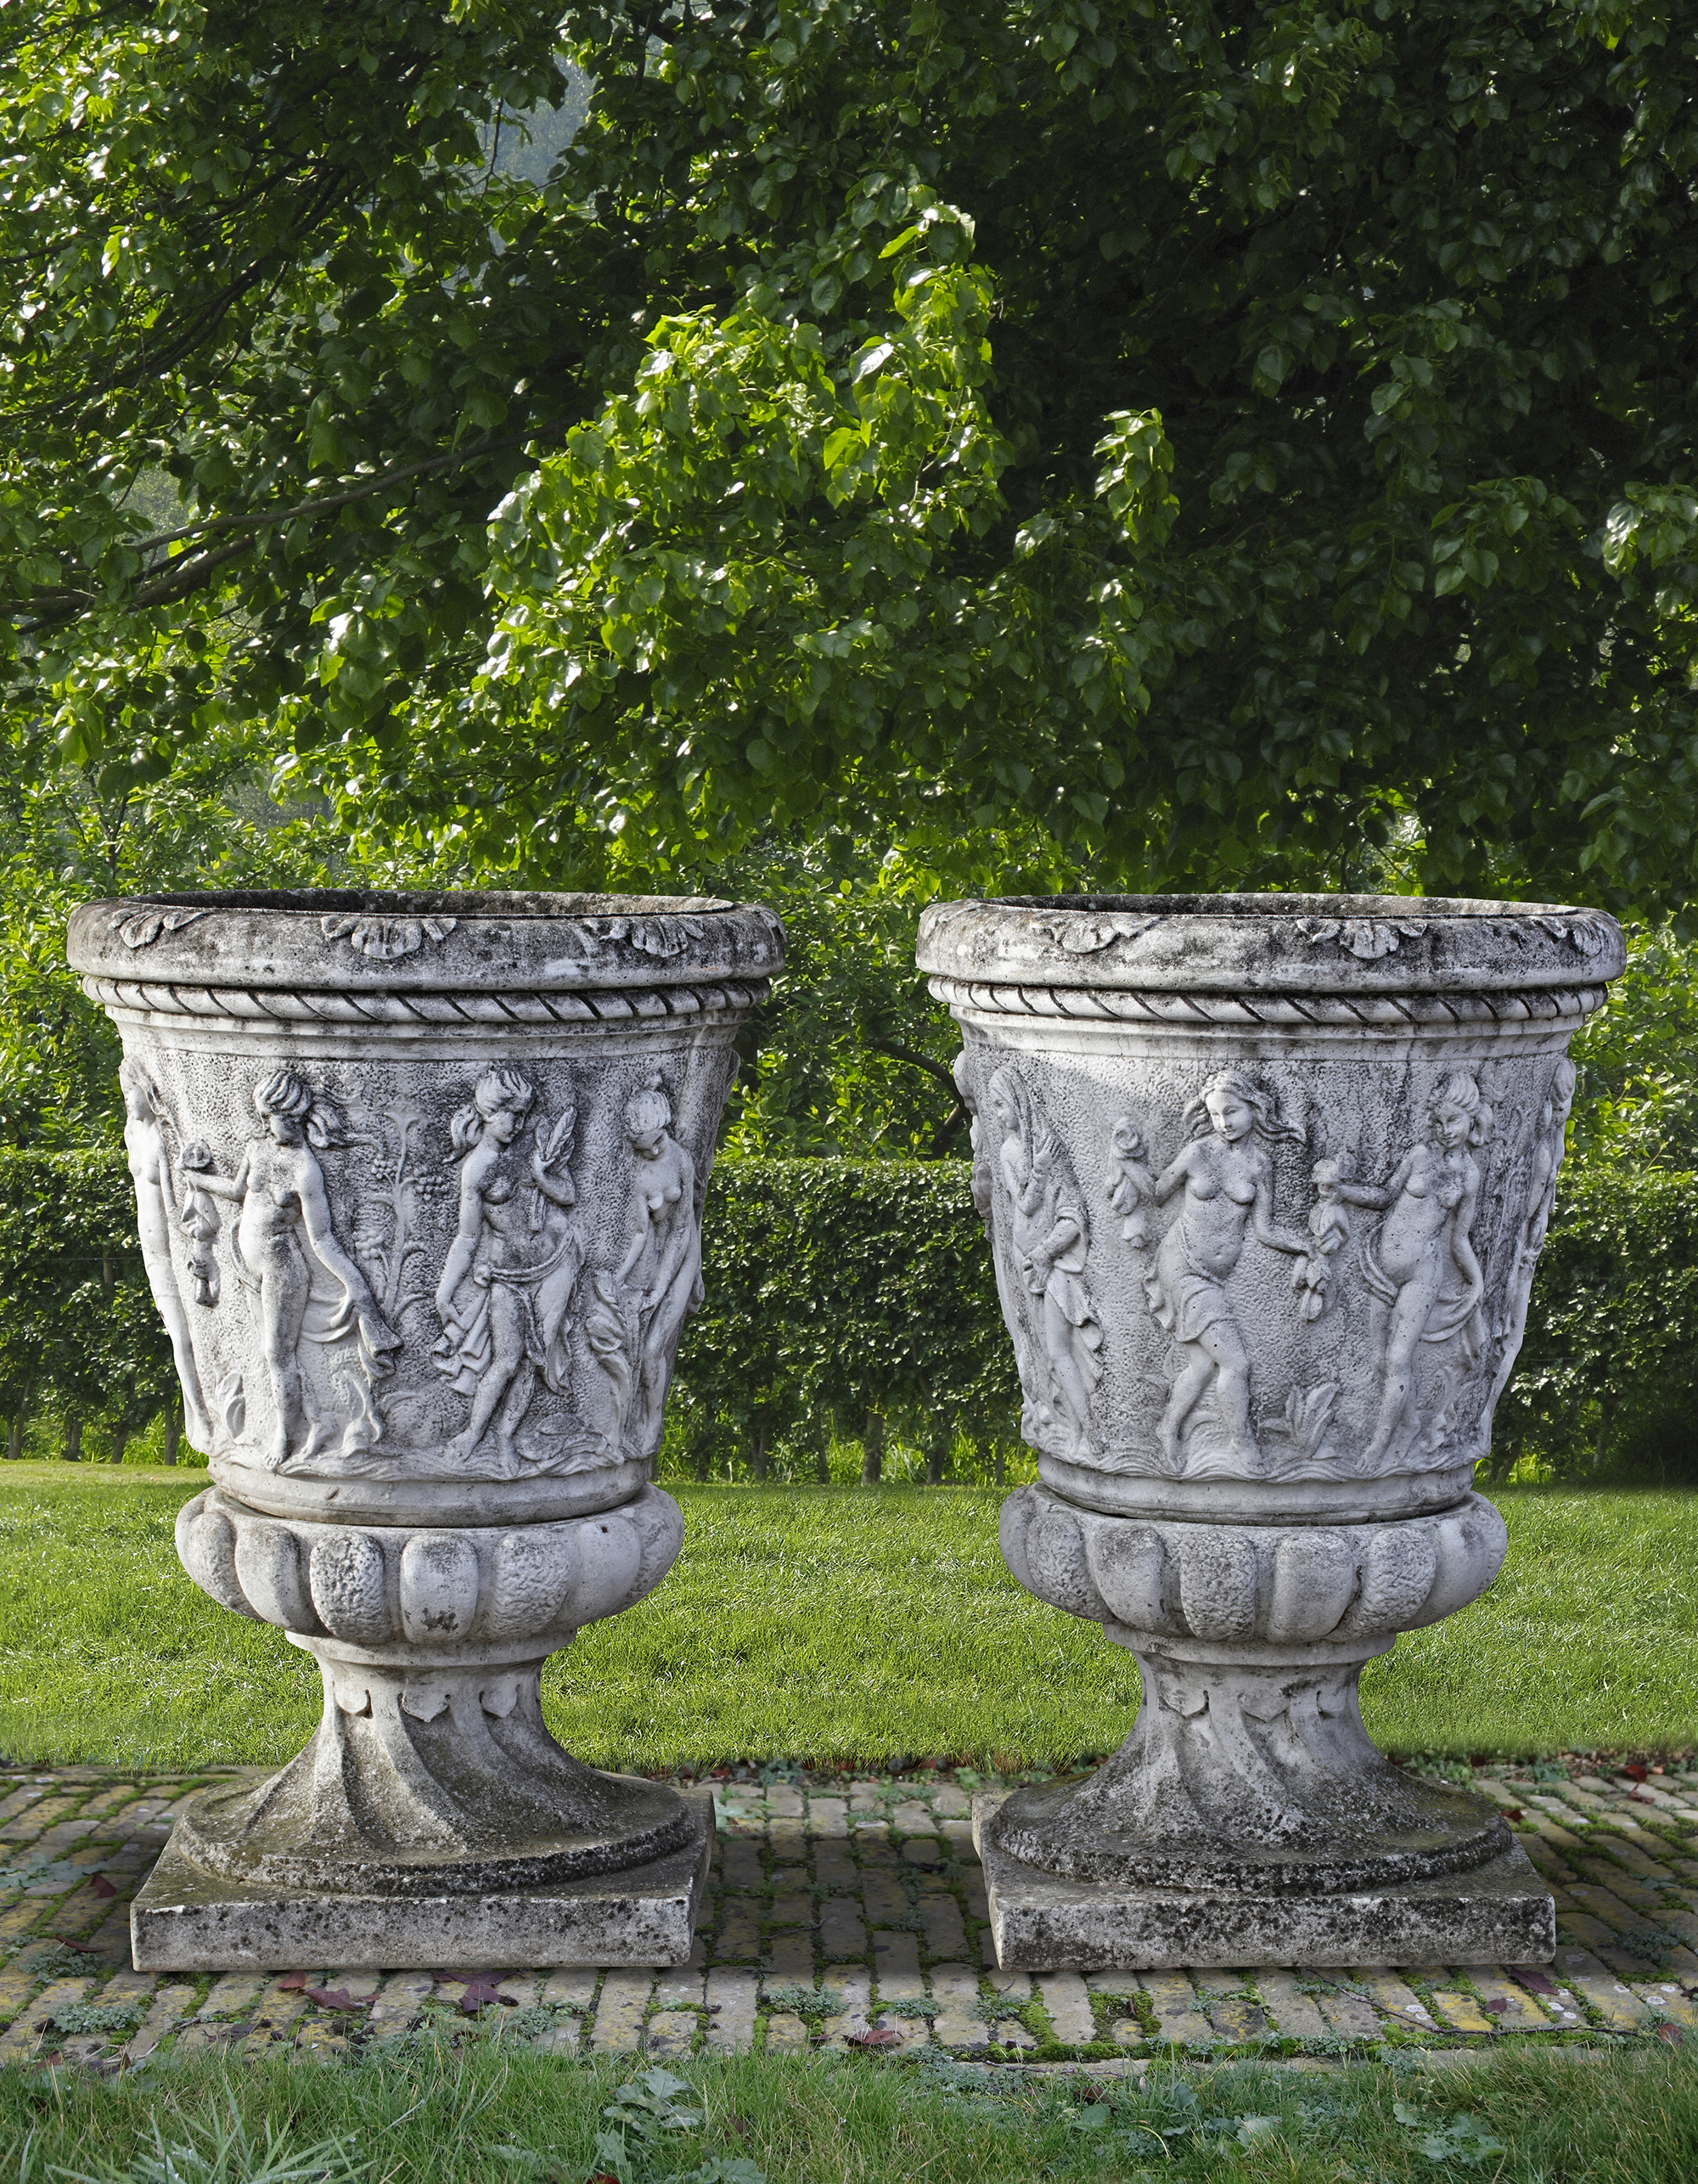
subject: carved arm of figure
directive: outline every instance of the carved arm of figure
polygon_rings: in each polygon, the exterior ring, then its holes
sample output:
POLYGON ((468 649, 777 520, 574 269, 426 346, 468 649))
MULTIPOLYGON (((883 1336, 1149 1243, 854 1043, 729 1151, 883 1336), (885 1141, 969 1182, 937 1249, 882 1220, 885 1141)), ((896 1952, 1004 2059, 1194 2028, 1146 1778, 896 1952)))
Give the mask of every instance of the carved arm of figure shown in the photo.
POLYGON ((1030 1254, 1035 1288, 1039 1293, 1046 1286, 1055 1262, 1076 1245, 1084 1241, 1084 1233, 1079 1223, 1064 1209, 1049 1232, 1030 1254))
POLYGON ((1391 1179, 1383 1187, 1358 1183, 1341 1177, 1331 1187, 1335 1195, 1344 1202, 1375 1210, 1386 1211, 1401 1196, 1414 1170, 1414 1150, 1405 1154, 1391 1179))
POLYGON ((1450 1219, 1449 1244, 1452 1259, 1465 1282, 1464 1296, 1453 1304, 1433 1311, 1423 1339, 1437 1340, 1467 1325, 1483 1297, 1485 1286, 1483 1273, 1471 1242, 1470 1232, 1476 1213, 1480 1178, 1477 1166, 1470 1160, 1466 1162, 1464 1191, 1450 1219))
POLYGON ((1257 1165, 1251 1226, 1257 1239, 1265 1246, 1289 1256, 1307 1259, 1310 1248, 1310 1239, 1279 1225, 1274 1216, 1272 1169, 1264 1158, 1257 1165))
POLYGON ((309 1157, 301 1162, 296 1185, 307 1240, 321 1264, 340 1282, 357 1318, 363 1345, 376 1360, 384 1352, 401 1348, 402 1338, 383 1321, 366 1279, 335 1238, 329 1206, 317 1162, 309 1157))
POLYGON ((555 1124, 545 1145, 539 1142, 533 1148, 531 1159, 531 1176, 537 1190, 557 1207, 568 1210, 576 1205, 576 1191, 569 1172, 554 1172, 570 1155, 576 1117, 576 1108, 567 1108, 555 1124))
POLYGON ((204 1167, 197 1166, 190 1155, 199 1155, 203 1149, 197 1144, 185 1147, 178 1164, 191 1179, 194 1188, 238 1204, 246 1198, 251 1154, 245 1151, 234 1178, 227 1179, 220 1176, 209 1162, 204 1167))
POLYGON ((468 1156, 462 1168, 459 1201, 459 1223, 457 1234, 446 1257, 436 1293, 435 1303, 439 1320, 446 1326, 455 1320, 454 1300, 460 1286, 472 1269, 481 1237, 484 1220, 482 1179, 490 1160, 480 1160, 481 1146, 468 1156))

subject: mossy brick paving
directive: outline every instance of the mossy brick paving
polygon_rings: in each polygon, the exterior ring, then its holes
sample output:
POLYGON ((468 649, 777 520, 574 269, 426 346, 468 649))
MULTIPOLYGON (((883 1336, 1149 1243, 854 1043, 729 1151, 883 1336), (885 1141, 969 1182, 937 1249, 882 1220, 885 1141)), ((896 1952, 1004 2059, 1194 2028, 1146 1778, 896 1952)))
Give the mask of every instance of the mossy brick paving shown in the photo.
POLYGON ((1549 2046, 1698 2037, 1698 1776, 1636 1780, 1584 1771, 1475 1769, 1472 1786, 1502 1808, 1556 1898, 1560 1947, 1553 1967, 1483 1966, 1037 1976, 998 1971, 991 1955, 982 1878, 971 1842, 969 1790, 947 1774, 715 1782, 718 1827, 711 1883, 691 1962, 673 1971, 513 1968, 504 1977, 449 1967, 377 1976, 317 1965, 288 1974, 138 1975, 129 1967, 128 1908, 185 1798, 205 1782, 260 1771, 224 1769, 158 1780, 90 1767, 0 1772, 0 2063, 82 2067, 109 2074, 200 2052, 346 2066, 435 2042, 509 2041, 562 2057, 833 2049, 897 2057, 926 2049, 964 2059, 1139 2070, 1156 2057, 1291 2058, 1429 2051, 1437 2059, 1525 2040, 1549 2046))

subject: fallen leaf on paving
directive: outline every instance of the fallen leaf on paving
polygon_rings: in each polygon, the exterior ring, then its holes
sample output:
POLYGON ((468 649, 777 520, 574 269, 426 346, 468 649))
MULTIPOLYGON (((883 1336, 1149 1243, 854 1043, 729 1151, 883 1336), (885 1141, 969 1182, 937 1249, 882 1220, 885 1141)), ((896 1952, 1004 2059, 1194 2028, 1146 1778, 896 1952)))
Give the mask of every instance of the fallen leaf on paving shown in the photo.
POLYGON ((322 2008, 334 2012, 363 2012, 368 2006, 367 1999, 355 1999, 344 1989, 320 1989, 306 1988, 305 1991, 308 1999, 322 2008))
POLYGON ((96 1873, 90 1884, 92 1893, 99 1898, 109 1899, 116 1895, 118 1891, 115 1885, 103 1874, 96 1873))

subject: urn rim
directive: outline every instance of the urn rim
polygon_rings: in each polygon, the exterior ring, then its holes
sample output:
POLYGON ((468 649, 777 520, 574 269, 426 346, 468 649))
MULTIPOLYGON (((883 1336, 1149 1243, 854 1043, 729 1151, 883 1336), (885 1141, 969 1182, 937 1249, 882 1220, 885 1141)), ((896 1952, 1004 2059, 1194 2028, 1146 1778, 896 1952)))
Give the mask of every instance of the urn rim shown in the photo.
MULTIPOLYGON (((1625 966, 1625 947, 1619 925, 1605 912, 1582 905, 1460 898, 1267 892, 1211 895, 1064 894, 993 897, 931 903, 920 916, 916 962, 935 979, 988 989, 1008 986, 1223 994, 1485 993, 1565 988, 1600 988, 1625 966)), ((933 987, 951 1002, 968 997, 933 987)))
POLYGON ((87 977, 194 988, 540 993, 666 987, 728 980, 760 986, 784 965, 783 922, 767 907, 706 895, 626 895, 527 890, 289 889, 156 892, 84 903, 70 916, 66 951, 72 967, 87 977))

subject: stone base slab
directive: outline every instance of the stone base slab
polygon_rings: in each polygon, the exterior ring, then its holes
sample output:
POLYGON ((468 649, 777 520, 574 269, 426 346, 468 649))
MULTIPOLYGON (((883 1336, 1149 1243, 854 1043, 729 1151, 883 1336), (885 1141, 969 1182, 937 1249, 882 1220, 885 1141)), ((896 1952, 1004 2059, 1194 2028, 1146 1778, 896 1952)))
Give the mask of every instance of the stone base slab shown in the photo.
POLYGON ((688 1961, 711 1859, 714 1826, 711 1793, 699 1787, 680 1792, 694 1822, 691 1841, 666 1857, 622 1871, 511 1893, 408 1897, 339 1895, 244 1886, 206 1874, 169 1844, 131 1907, 132 1953, 138 1972, 262 1971, 322 1967, 351 1970, 538 1968, 555 1966, 677 1967, 688 1961))
POLYGON ((976 1797, 972 1827, 982 1864, 998 1962, 1004 1970, 1146 1970, 1180 1968, 1549 1962, 1556 1951, 1555 1901, 1519 1845, 1482 1867, 1392 1888, 1335 1894, 1165 1890, 1071 1880, 1015 1860, 984 1839, 984 1828, 1007 1793, 976 1797))

